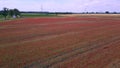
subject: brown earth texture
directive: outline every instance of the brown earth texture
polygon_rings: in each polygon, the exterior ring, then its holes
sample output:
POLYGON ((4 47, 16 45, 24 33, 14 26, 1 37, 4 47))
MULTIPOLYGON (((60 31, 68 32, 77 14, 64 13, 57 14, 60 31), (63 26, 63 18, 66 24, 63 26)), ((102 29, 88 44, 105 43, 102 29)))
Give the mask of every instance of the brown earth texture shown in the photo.
POLYGON ((120 15, 79 15, 75 16, 70 15, 63 17, 55 17, 35 18, 26 18, 9 21, 0 22, 0 68, 120 68, 120 15))

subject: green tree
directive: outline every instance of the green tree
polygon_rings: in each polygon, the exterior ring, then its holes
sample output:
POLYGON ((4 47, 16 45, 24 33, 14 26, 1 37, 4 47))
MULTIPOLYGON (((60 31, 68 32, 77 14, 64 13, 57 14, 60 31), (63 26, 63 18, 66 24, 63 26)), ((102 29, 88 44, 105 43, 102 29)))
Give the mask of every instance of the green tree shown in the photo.
POLYGON ((20 11, 18 9, 14 9, 14 15, 18 18, 19 15, 20 17, 20 11))
POLYGON ((111 12, 107 11, 104 13, 108 14, 111 12))
POLYGON ((0 15, 2 15, 2 11, 0 9, 0 15))
POLYGON ((14 14, 14 10, 12 9, 9 10, 9 14, 12 18, 14 14))
POLYGON ((2 13, 2 14, 4 17, 6 21, 6 17, 8 16, 8 8, 3 8, 2 13))

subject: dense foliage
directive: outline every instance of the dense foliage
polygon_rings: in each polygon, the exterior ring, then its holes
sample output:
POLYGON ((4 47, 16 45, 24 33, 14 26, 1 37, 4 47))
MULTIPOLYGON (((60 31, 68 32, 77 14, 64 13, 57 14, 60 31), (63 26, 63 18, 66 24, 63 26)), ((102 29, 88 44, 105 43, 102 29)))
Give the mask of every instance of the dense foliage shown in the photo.
POLYGON ((16 18, 20 17, 20 11, 17 9, 16 8, 14 9, 2 8, 4 9, 0 12, 0 16, 1 14, 5 19, 5 21, 8 15, 10 18, 16 18))

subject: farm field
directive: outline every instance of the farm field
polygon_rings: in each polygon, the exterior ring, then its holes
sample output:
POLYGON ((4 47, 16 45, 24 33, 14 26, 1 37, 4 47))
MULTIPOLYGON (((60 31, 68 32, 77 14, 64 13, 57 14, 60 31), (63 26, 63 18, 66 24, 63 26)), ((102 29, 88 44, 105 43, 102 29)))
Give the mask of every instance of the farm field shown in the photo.
POLYGON ((72 16, 58 17, 30 18, 26 18, 14 20, 10 21, 0 22, 0 68, 120 68, 120 20, 120 16, 114 16, 110 15, 102 16, 95 15, 91 16, 86 16, 82 15, 84 16, 72 16))
MULTIPOLYGON (((21 18, 32 18, 36 17, 34 18, 39 17, 39 18, 42 17, 59 17, 55 14, 50 14, 42 13, 44 14, 40 13, 21 13, 21 18)), ((9 16, 8 15, 6 19, 8 20, 6 21, 11 20, 16 20, 16 19, 9 16)), ((5 21, 3 16, 1 14, 0 16, 0 22, 1 22, 5 21)))
POLYGON ((50 14, 42 13, 44 14, 38 13, 21 13, 21 16, 24 17, 30 17, 28 18, 33 17, 31 18, 36 17, 56 17, 58 15, 54 14, 50 14))

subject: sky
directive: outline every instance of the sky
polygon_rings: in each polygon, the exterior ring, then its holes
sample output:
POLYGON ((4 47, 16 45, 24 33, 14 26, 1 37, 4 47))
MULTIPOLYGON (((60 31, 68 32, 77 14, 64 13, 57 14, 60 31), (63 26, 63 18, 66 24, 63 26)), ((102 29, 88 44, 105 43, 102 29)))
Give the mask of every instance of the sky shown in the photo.
POLYGON ((57 12, 88 12, 86 11, 91 12, 102 12, 109 11, 113 12, 116 11, 120 12, 120 0, 0 0, 0 9, 1 11, 3 7, 6 7, 11 9, 16 8, 17 8, 21 11, 42 11, 57 12))

